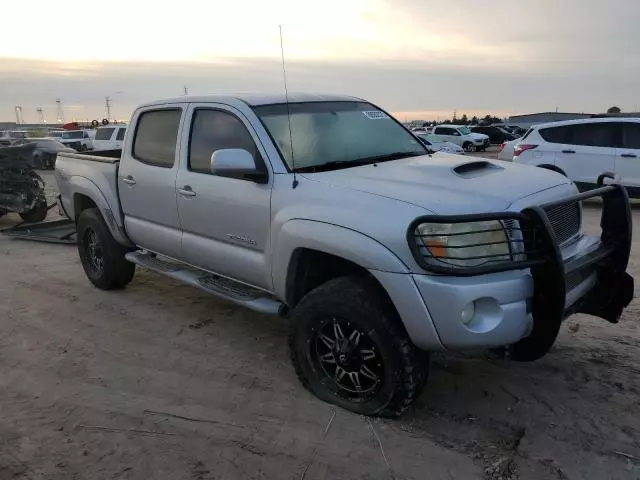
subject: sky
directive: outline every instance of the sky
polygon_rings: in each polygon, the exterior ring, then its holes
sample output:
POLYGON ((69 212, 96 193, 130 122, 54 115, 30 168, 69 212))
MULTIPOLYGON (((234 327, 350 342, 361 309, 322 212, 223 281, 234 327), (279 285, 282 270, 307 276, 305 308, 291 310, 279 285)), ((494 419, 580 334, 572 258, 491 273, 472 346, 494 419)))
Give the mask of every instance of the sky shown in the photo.
POLYGON ((602 112, 614 104, 626 111, 640 110, 640 27, 640 0, 632 0, 354 0, 156 0, 121 0, 73 2, 70 6, 48 0, 31 0, 27 3, 15 1, 3 5, 3 39, 0 43, 0 120, 14 120, 14 106, 21 105, 25 122, 38 122, 37 108, 42 108, 46 121, 56 122, 56 99, 60 97, 66 121, 105 118, 105 96, 111 97, 113 119, 125 120, 138 103, 183 94, 185 85, 189 94, 218 94, 250 92, 283 92, 283 82, 279 30, 281 24, 289 91, 349 94, 370 100, 403 120, 450 118, 455 110, 458 115, 505 115, 543 111, 602 112))

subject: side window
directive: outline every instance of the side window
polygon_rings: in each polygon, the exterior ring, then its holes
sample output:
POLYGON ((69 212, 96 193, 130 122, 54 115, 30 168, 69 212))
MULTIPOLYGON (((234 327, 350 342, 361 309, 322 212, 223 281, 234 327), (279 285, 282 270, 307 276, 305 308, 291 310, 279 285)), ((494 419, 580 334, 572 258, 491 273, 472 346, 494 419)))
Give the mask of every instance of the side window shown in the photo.
POLYGON ((588 124, 581 124, 570 126, 571 133, 570 138, 568 143, 575 145, 603 147, 612 147, 613 143, 614 123, 590 123, 588 124))
POLYGON ((125 131, 126 133, 126 128, 119 128, 116 136, 116 140, 121 141, 124 139, 125 131))
POLYGON ((114 128, 101 128, 96 130, 95 140, 109 140, 114 130, 114 128))
POLYGON ((190 170, 201 173, 210 173, 210 161, 212 153, 218 150, 235 148, 249 151, 256 160, 256 165, 261 165, 261 160, 254 142, 247 129, 239 119, 230 113, 218 110, 206 109, 197 109, 194 114, 190 136, 188 165, 190 170))
POLYGON ((560 126, 558 127, 551 127, 539 129, 539 133, 542 138, 546 141, 550 143, 568 144, 571 140, 570 135, 571 135, 570 126, 560 126))
POLYGON ((181 109, 165 109, 161 110, 148 111, 141 114, 138 120, 134 138, 132 153, 134 158, 144 163, 165 168, 170 168, 174 165, 178 131, 181 114, 181 109))
POLYGON ((634 149, 640 149, 640 123, 622 123, 622 142, 623 148, 634 149))

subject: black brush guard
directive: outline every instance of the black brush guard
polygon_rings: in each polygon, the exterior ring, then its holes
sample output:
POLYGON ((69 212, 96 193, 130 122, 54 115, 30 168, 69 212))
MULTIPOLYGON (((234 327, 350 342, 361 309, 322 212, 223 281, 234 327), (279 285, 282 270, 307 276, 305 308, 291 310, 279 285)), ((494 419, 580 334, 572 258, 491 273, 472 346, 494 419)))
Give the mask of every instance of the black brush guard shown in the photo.
MULTIPOLYGON (((408 229, 408 241, 416 260, 425 270, 444 275, 471 276, 510 270, 530 268, 534 281, 534 295, 530 305, 534 323, 531 334, 508 348, 510 358, 522 361, 532 361, 541 357, 549 351, 556 339, 562 322, 569 314, 584 313, 602 318, 616 324, 623 311, 633 299, 634 289, 634 280, 626 271, 630 254, 632 235, 632 220, 627 191, 622 185, 608 185, 558 201, 526 209, 519 213, 511 212, 454 216, 427 216, 416 219, 408 229), (463 256, 440 257, 436 260, 425 256, 418 237, 443 236, 439 234, 420 235, 416 233, 416 227, 422 223, 455 223, 481 221, 500 220, 507 225, 511 222, 518 222, 521 233, 520 239, 509 238, 510 249, 513 243, 523 245, 520 252, 512 252, 509 259, 503 259, 504 255, 487 255, 471 258, 491 260, 483 265, 472 267, 460 267, 447 262, 459 261, 463 256), (589 199, 600 196, 603 205, 600 225, 602 230, 598 248, 584 256, 564 262, 554 231, 545 212, 549 209, 589 199), (589 292, 567 309, 565 305, 567 292, 594 272, 597 276, 596 284, 589 292)), ((602 185, 604 178, 613 178, 608 174, 602 174, 597 182, 602 185)), ((499 242, 488 242, 459 248, 483 246, 499 242)))

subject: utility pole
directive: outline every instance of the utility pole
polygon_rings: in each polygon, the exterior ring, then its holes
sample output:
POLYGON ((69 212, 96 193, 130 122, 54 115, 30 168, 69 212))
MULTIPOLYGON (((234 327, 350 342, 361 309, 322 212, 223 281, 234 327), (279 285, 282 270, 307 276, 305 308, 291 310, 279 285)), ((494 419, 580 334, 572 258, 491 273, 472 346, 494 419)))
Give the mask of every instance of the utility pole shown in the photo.
POLYGON ((15 107, 16 124, 19 125, 24 124, 23 114, 22 107, 19 105, 15 107))
POLYGON ((41 125, 45 123, 45 121, 42 107, 38 107, 36 111, 37 111, 38 116, 38 120, 41 125))
POLYGON ((64 114, 62 105, 61 100, 62 99, 58 98, 56 100, 56 119, 58 123, 64 123, 64 114))
POLYGON ((109 96, 106 96, 105 99, 105 105, 107 120, 111 121, 111 100, 109 96))

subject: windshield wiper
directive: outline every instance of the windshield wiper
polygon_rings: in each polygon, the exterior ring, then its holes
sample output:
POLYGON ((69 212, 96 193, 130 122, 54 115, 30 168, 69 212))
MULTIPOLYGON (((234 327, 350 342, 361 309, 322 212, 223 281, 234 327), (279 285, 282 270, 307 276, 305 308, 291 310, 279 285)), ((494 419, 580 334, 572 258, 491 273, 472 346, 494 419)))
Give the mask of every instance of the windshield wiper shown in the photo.
POLYGON ((296 168, 294 172, 303 173, 311 173, 334 170, 384 162, 423 155, 423 153, 413 151, 415 152, 395 152, 388 154, 360 158, 353 160, 344 160, 327 162, 322 164, 296 168))

